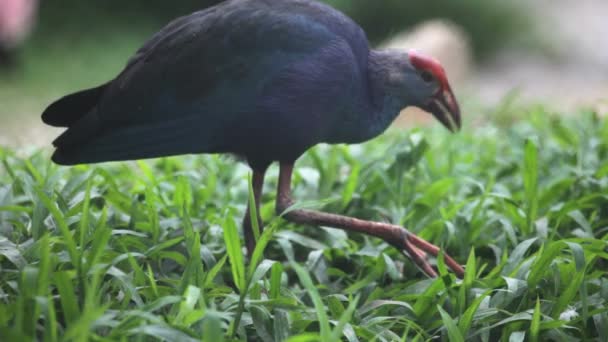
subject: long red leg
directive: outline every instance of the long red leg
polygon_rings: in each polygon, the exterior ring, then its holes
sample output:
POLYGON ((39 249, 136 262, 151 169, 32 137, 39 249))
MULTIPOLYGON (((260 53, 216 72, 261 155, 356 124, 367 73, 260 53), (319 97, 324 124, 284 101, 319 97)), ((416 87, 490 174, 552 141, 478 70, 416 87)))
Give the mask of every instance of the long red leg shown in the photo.
MULTIPOLYGON (((297 223, 332 227, 357 232, 363 233, 383 239, 406 254, 424 273, 431 277, 437 277, 437 273, 425 258, 425 252, 438 257, 440 248, 416 236, 401 226, 385 223, 368 221, 350 217, 311 210, 296 209, 283 214, 284 219, 297 223)), ((294 164, 281 162, 276 207, 277 213, 281 214, 294 203, 291 198, 291 178, 294 164)), ((447 266, 461 279, 464 275, 464 269, 448 255, 444 253, 444 259, 447 266)))
MULTIPOLYGON (((256 208, 258 225, 261 233, 263 229, 263 224, 260 215, 260 200, 264 183, 265 171, 259 171, 253 170, 252 182, 252 186, 254 195, 254 200, 256 208)), ((247 253, 250 258, 255 248, 256 243, 253 230, 250 214, 250 204, 248 200, 248 205, 243 220, 243 225, 247 253)))

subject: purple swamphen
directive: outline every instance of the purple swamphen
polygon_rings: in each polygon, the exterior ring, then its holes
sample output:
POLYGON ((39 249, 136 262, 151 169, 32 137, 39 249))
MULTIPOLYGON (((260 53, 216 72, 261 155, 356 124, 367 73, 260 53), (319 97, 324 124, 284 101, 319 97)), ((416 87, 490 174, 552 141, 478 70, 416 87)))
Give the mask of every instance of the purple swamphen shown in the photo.
MULTIPOLYGON (((118 76, 103 85, 65 96, 49 106, 41 116, 48 125, 68 127, 53 143, 56 148, 52 158, 56 163, 66 165, 147 158, 184 154, 211 153, 229 153, 241 156, 252 168, 255 204, 258 209, 266 170, 273 161, 281 163, 275 212, 280 214, 293 204, 290 185, 294 162, 308 149, 319 143, 360 143, 382 134, 405 106, 416 106, 430 112, 452 132, 460 128, 459 108, 442 67, 436 60, 416 52, 371 50, 364 31, 348 17, 329 6, 310 0, 229 0, 210 8, 174 20, 141 47, 118 76)), ((284 219, 303 224, 329 226, 379 237, 405 253, 429 276, 437 275, 425 257, 427 253, 438 256, 439 248, 421 239, 399 226, 315 211, 296 209, 285 214, 284 219)), ((255 244, 248 209, 243 223, 247 249, 250 254, 255 244)), ((446 254, 446 264, 459 276, 463 276, 463 268, 446 254)))

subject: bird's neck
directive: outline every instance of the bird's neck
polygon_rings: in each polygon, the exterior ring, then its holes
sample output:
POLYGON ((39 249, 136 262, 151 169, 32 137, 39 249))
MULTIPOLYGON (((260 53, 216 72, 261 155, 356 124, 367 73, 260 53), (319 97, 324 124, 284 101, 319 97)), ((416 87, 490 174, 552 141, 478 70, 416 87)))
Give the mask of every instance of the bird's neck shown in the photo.
POLYGON ((414 104, 407 97, 407 91, 403 87, 404 82, 407 78, 406 72, 412 68, 408 63, 408 58, 406 53, 394 51, 383 51, 373 50, 368 54, 366 71, 360 74, 361 78, 356 84, 351 103, 345 111, 346 117, 342 117, 336 124, 327 142, 334 143, 356 143, 366 141, 379 135, 387 129, 397 116, 401 110, 409 104, 414 104))
POLYGON ((370 100, 374 117, 371 129, 379 131, 378 134, 384 131, 392 122, 406 105, 402 95, 403 90, 395 88, 395 80, 403 76, 407 61, 407 53, 403 52, 387 50, 371 50, 368 60, 368 76, 370 100))

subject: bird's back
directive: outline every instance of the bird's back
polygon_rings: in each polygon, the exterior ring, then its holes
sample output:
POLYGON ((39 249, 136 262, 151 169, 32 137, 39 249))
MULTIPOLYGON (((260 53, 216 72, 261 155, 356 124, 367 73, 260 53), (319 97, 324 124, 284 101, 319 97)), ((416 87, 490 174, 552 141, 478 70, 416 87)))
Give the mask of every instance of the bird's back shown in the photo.
MULTIPOLYGON (((339 82, 365 69, 368 50, 367 41, 361 29, 347 17, 328 6, 313 1, 299 0, 233 0, 174 20, 145 43, 129 61, 125 69, 113 80, 102 86, 65 97, 50 106, 43 115, 43 120, 49 124, 70 127, 55 142, 57 149, 53 160, 64 164, 145 158, 178 154, 212 152, 238 152, 237 147, 247 143, 248 127, 261 121, 278 119, 260 112, 261 96, 274 95, 265 93, 278 78, 285 77, 285 70, 312 57, 327 61, 336 73, 347 74, 327 77, 327 82, 339 82), (346 62, 337 61, 337 56, 315 55, 334 46, 342 50, 329 53, 342 55, 346 62)), ((312 105, 311 110, 328 111, 332 108, 316 108, 312 105)), ((328 96, 343 96, 329 92, 328 96)), ((296 83, 298 75, 291 75, 296 83)), ((296 86, 294 96, 298 96, 296 86)))

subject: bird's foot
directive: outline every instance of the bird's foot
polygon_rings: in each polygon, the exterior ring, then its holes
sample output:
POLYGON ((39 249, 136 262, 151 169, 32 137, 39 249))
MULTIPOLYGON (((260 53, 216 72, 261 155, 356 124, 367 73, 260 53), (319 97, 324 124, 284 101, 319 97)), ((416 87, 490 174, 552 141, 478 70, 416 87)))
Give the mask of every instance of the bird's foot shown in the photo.
MULTIPOLYGON (((349 231, 362 233, 383 239, 404 253, 426 274, 431 277, 437 277, 437 273, 426 259, 428 254, 438 257, 440 248, 416 236, 400 226, 387 223, 368 221, 346 216, 311 210, 301 209, 293 209, 286 211, 293 203, 291 196, 290 180, 294 164, 282 163, 280 168, 279 181, 276 204, 276 213, 287 220, 296 223, 317 226, 324 226, 342 229, 349 231)), ((453 259, 444 252, 443 257, 446 265, 460 278, 464 278, 464 269, 453 259)))

